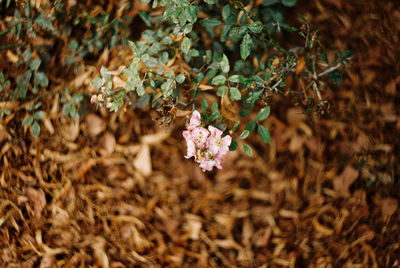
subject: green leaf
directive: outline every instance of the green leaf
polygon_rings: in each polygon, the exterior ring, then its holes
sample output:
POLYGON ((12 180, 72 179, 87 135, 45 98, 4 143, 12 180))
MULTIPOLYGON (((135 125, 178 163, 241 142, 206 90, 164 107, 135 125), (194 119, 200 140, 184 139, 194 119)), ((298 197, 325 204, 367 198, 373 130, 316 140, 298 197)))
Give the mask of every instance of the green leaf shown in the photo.
POLYGON ((221 97, 226 94, 227 90, 228 92, 228 87, 223 85, 224 86, 220 86, 217 91, 217 96, 221 97))
POLYGON ((271 107, 267 106, 263 108, 258 112, 258 113, 256 117, 256 118, 258 121, 262 121, 266 119, 267 119, 270 114, 270 108, 271 107))
POLYGON ((337 70, 335 70, 331 72, 328 75, 329 77, 332 81, 334 83, 337 85, 342 81, 342 77, 340 72, 337 70))
POLYGON ((71 100, 71 101, 75 103, 79 103, 83 100, 83 96, 78 94, 77 94, 73 96, 71 100))
POLYGON ((235 151, 237 149, 238 145, 238 141, 234 140, 233 140, 230 145, 229 148, 230 151, 235 151))
POLYGON ((44 112, 43 111, 40 111, 36 112, 33 116, 33 117, 35 120, 39 120, 44 116, 44 112))
POLYGON ((354 56, 354 51, 352 50, 345 50, 347 51, 343 51, 340 56, 340 61, 342 61, 352 56, 353 54, 354 56))
POLYGON ((233 83, 239 83, 240 81, 240 76, 238 75, 233 75, 229 77, 229 81, 233 83))
POLYGON ((139 12, 139 15, 140 17, 143 21, 147 27, 151 27, 151 17, 147 12, 141 11, 143 12, 139 12))
POLYGON ((253 32, 254 33, 259 33, 263 30, 264 26, 262 22, 258 21, 256 21, 252 23, 249 26, 249 30, 253 32))
POLYGON ((79 44, 77 40, 75 39, 71 39, 69 43, 69 48, 71 52, 73 52, 77 51, 77 50, 79 46, 79 44))
POLYGON ((188 53, 192 44, 191 40, 187 37, 184 37, 181 43, 181 49, 184 53, 188 53))
POLYGON ((4 89, 10 87, 11 82, 9 81, 11 80, 8 80, 4 83, 3 88, 4 89))
POLYGON ((182 84, 185 80, 185 75, 182 73, 181 73, 177 76, 176 76, 175 80, 180 84, 182 84))
POLYGON ((68 116, 71 110, 73 105, 70 103, 68 103, 64 105, 62 109, 62 113, 64 116, 68 116))
POLYGON ((103 79, 98 77, 92 80, 93 85, 96 89, 100 89, 102 87, 104 83, 103 84, 103 79))
POLYGON ((4 74, 1 72, 0 73, 0 83, 3 84, 5 80, 4 74))
POLYGON ((221 74, 222 75, 218 75, 213 78, 211 82, 212 85, 222 85, 226 82, 226 78, 225 76, 221 74))
POLYGON ((134 42, 130 41, 128 41, 129 46, 134 54, 135 56, 139 57, 140 55, 138 48, 134 42))
POLYGON ((30 64, 30 69, 33 70, 37 70, 39 67, 41 63, 41 60, 39 58, 35 58, 37 59, 32 60, 30 64))
POLYGON ((253 43, 251 37, 247 32, 243 39, 240 45, 240 54, 242 59, 244 60, 250 55, 252 48, 253 43))
POLYGON ((242 117, 246 117, 250 112, 249 110, 244 109, 240 109, 239 111, 239 115, 242 117))
POLYGON ((258 135, 259 135, 263 142, 270 144, 271 135, 269 131, 265 126, 261 125, 259 125, 257 129, 258 135))
POLYGON ((189 22, 193 23, 197 20, 198 16, 198 7, 193 5, 189 5, 185 10, 185 13, 186 17, 189 22))
POLYGON ((248 144, 244 143, 243 144, 243 149, 246 154, 250 156, 252 156, 253 152, 252 153, 252 149, 248 144))
POLYGON ((234 131, 232 132, 236 132, 240 124, 240 121, 236 122, 232 130, 234 131))
POLYGON ((38 84, 43 87, 47 87, 49 82, 48 78, 44 72, 37 72, 35 73, 35 77, 37 84, 38 84))
POLYGON ((145 89, 141 80, 138 86, 137 85, 136 91, 138 95, 139 96, 143 96, 145 93, 145 89))
POLYGON ((281 2, 284 6, 288 7, 292 7, 296 4, 297 0, 282 0, 281 2))
POLYGON ((245 139, 249 136, 250 132, 249 130, 245 129, 241 134, 239 138, 241 139, 245 139))
POLYGON ((22 122, 22 125, 25 127, 30 126, 33 122, 34 121, 33 116, 28 116, 24 118, 22 122))
POLYGON ((40 126, 38 122, 36 121, 35 121, 32 126, 32 133, 33 137, 38 138, 38 137, 40 134, 40 126))
POLYGON ((229 61, 226 55, 224 54, 223 53, 222 59, 220 63, 221 70, 225 73, 228 73, 230 69, 230 66, 229 61))
POLYGON ((245 129, 249 131, 249 133, 252 133, 256 127, 257 125, 256 121, 254 120, 250 120, 252 121, 249 121, 245 129))
POLYGON ((228 38, 229 33, 232 28, 232 25, 224 25, 222 29, 220 38, 221 42, 226 42, 228 38))
POLYGON ((174 80, 173 79, 169 79, 161 85, 161 89, 163 93, 164 97, 170 97, 168 96, 172 95, 174 87, 174 82, 173 84, 174 80))
POLYGON ((322 52, 320 56, 319 57, 321 60, 329 64, 329 61, 327 57, 327 52, 324 50, 322 50, 322 52))
POLYGON ((223 21, 227 24, 234 24, 236 23, 237 15, 238 17, 238 12, 233 6, 229 5, 225 5, 222 9, 222 15, 223 21))
POLYGON ((53 25, 52 26, 51 20, 45 17, 45 13, 42 13, 44 14, 40 14, 35 20, 35 23, 39 25, 39 26, 45 30, 50 32, 55 33, 57 32, 53 25))
POLYGON ((204 111, 206 111, 208 107, 208 104, 206 99, 203 99, 201 102, 201 106, 204 111))
POLYGON ((205 0, 206 3, 211 5, 214 4, 215 4, 215 0, 205 0))
POLYGON ((221 23, 222 22, 217 19, 213 19, 207 18, 206 19, 202 19, 201 22, 202 23, 204 27, 212 29, 220 25, 221 23))
POLYGON ((234 87, 230 87, 230 98, 232 101, 236 101, 241 100, 241 94, 238 88, 234 87))

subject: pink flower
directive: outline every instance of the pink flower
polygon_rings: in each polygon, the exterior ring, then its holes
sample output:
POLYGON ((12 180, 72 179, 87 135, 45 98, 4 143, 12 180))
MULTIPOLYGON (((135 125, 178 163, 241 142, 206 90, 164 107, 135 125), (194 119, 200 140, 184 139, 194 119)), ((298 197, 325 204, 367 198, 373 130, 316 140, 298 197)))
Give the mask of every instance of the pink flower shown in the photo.
POLYGON ((199 126, 200 126, 201 122, 201 117, 200 113, 196 110, 195 111, 194 110, 190 119, 189 125, 187 127, 188 130, 191 130, 199 126))
POLYGON ((196 152, 196 147, 191 135, 190 131, 183 131, 183 135, 186 141, 187 145, 187 155, 184 157, 188 159, 194 156, 195 156, 196 152))
POLYGON ((186 128, 188 129, 182 132, 187 144, 187 154, 185 158, 195 157, 195 161, 203 171, 211 171, 214 166, 219 169, 222 169, 222 158, 229 150, 229 146, 232 140, 229 135, 222 137, 223 132, 216 127, 210 126, 207 129, 201 126, 201 116, 199 112, 195 110, 192 114, 190 121, 186 128))
POLYGON ((212 126, 209 126, 208 128, 211 134, 207 141, 207 147, 209 151, 215 155, 220 158, 226 154, 229 150, 229 146, 230 146, 232 140, 230 136, 228 135, 222 138, 221 139, 222 133, 222 131, 212 126))
POLYGON ((207 140, 207 139, 209 135, 209 131, 206 129, 202 127, 197 127, 192 130, 192 139, 199 148, 201 148, 205 147, 207 140))

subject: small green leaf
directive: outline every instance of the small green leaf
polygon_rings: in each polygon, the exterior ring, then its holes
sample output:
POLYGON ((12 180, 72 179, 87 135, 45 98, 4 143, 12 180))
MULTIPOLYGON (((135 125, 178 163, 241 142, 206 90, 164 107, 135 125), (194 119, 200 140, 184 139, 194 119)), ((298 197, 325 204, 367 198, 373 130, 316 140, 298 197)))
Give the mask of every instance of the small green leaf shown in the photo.
POLYGON ((254 33, 259 33, 263 30, 264 26, 261 21, 256 21, 252 23, 249 26, 249 30, 253 32, 254 33))
POLYGON ((249 130, 245 129, 241 134, 239 138, 241 139, 245 139, 249 136, 250 132, 249 130))
POLYGON ((192 44, 191 40, 187 37, 184 37, 181 43, 181 49, 184 53, 188 53, 192 44))
POLYGON ((229 61, 226 55, 224 54, 223 53, 222 59, 220 63, 221 70, 225 73, 228 73, 230 69, 229 61))
POLYGON ((321 60, 329 64, 329 60, 328 60, 326 51, 324 50, 322 50, 322 52, 320 56, 319 57, 321 60))
POLYGON ((182 84, 185 80, 185 75, 182 73, 181 73, 177 76, 176 76, 175 80, 180 84, 182 84))
POLYGON ((190 5, 185 9, 185 13, 186 17, 189 22, 193 23, 197 20, 198 16, 198 7, 194 5, 190 5))
POLYGON ((222 17, 225 23, 228 24, 235 24, 236 22, 237 17, 239 12, 232 6, 228 4, 229 5, 225 5, 222 9, 222 17))
POLYGON ((138 48, 134 42, 130 41, 128 41, 129 46, 134 54, 135 55, 139 57, 140 55, 138 48))
POLYGON ((174 84, 174 80, 173 79, 169 79, 161 85, 161 89, 163 93, 164 97, 170 97, 168 96, 172 95, 174 87, 173 88, 174 84))
POLYGON ((211 82, 212 85, 222 85, 226 82, 226 78, 225 76, 221 74, 222 75, 218 75, 213 78, 211 82))
POLYGON ((246 117, 250 112, 249 110, 244 109, 240 109, 239 111, 239 115, 242 117, 246 117))
POLYGON ((240 54, 242 59, 245 60, 250 54, 252 49, 253 43, 251 37, 247 32, 243 39, 240 45, 240 54))
POLYGON ((256 121, 254 120, 250 120, 252 121, 249 121, 245 129, 249 131, 249 133, 252 133, 256 127, 257 125, 256 121))
POLYGON ((236 101, 241 100, 241 94, 238 88, 234 87, 230 87, 230 98, 232 101, 236 101))
POLYGON ((4 74, 1 72, 0 73, 0 83, 3 84, 5 80, 4 74))
POLYGON ((217 96, 221 97, 226 94, 227 90, 228 92, 228 87, 223 85, 224 86, 220 86, 217 91, 217 96))
POLYGON ((240 81, 240 76, 238 75, 233 75, 229 77, 229 81, 235 83, 239 83, 240 81))
POLYGON ((79 103, 83 100, 83 96, 78 94, 77 94, 73 96, 71 100, 73 102, 78 104, 79 103))
POLYGON ((222 22, 217 19, 209 18, 205 18, 207 19, 202 19, 201 22, 202 23, 204 27, 212 29, 220 25, 221 23, 222 22))
POLYGON ((353 54, 354 56, 354 51, 352 50, 345 50, 347 51, 343 51, 340 56, 340 61, 342 61, 352 56, 353 54))
POLYGON ((234 131, 232 132, 236 132, 240 124, 240 121, 236 122, 232 130, 234 131))
POLYGON ((73 52, 77 51, 77 50, 79 46, 79 44, 77 40, 75 39, 71 39, 69 43, 69 48, 71 52, 73 52))
POLYGON ((38 84, 42 87, 47 87, 49 82, 48 78, 44 72, 37 72, 35 73, 35 77, 37 84, 38 84))
POLYGON ((243 149, 246 154, 250 156, 252 156, 253 152, 252 153, 252 149, 248 144, 244 143, 243 144, 243 149))
POLYGON ((235 151, 237 149, 238 145, 238 141, 234 140, 233 140, 230 145, 229 148, 230 151, 235 151))
POLYGON ((201 102, 201 106, 204 111, 206 111, 208 107, 208 105, 207 100, 203 99, 201 102))
POLYGON ((40 126, 38 122, 36 121, 35 121, 32 126, 32 133, 33 137, 38 138, 38 137, 40 134, 40 126))
POLYGON ((141 11, 143 12, 139 12, 139 15, 140 17, 143 21, 147 27, 151 27, 151 17, 147 12, 141 11))
POLYGON ((262 121, 266 119, 267 119, 270 114, 270 108, 271 107, 267 106, 263 108, 262 108, 257 115, 256 118, 258 121, 262 121))
POLYGON ((297 0, 282 0, 281 2, 284 6, 288 7, 292 7, 296 4, 297 0))
POLYGON ((33 122, 34 121, 33 116, 28 116, 24 118, 22 122, 22 125, 25 127, 30 126, 33 122))
POLYGON ((39 120, 44 116, 44 112, 43 111, 40 111, 36 112, 33 116, 33 117, 35 120, 39 120))
POLYGON ((32 60, 30 64, 30 69, 33 70, 37 70, 39 67, 41 63, 41 60, 39 58, 35 58, 37 59, 32 60))
POLYGON ((337 85, 342 81, 342 77, 340 72, 337 70, 335 70, 331 72, 328 75, 329 77, 332 81, 334 83, 337 85))
POLYGON ((68 103, 64 105, 62 109, 62 113, 64 116, 68 116, 72 108, 72 104, 70 103, 68 103))
POLYGON ((93 85, 96 89, 100 89, 103 85, 104 83, 102 78, 96 77, 98 78, 93 79, 92 81, 93 85))
POLYGON ((258 134, 259 135, 263 142, 270 144, 271 135, 269 131, 265 126, 261 125, 259 125, 257 130, 258 134))

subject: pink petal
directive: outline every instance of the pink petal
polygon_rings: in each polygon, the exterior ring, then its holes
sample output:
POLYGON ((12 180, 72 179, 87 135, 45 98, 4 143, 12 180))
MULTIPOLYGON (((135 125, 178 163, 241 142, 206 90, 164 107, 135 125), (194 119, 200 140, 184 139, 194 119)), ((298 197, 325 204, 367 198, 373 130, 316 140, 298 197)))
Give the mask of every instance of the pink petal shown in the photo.
POLYGON ((210 136, 207 141, 207 148, 211 153, 215 155, 219 152, 220 148, 220 146, 218 144, 219 138, 217 138, 214 136, 210 136))
POLYGON ((212 135, 218 138, 220 138, 223 132, 217 128, 213 126, 210 125, 208 128, 211 134, 212 135))
POLYGON ((201 124, 201 117, 200 113, 196 110, 194 110, 191 117, 189 124, 187 127, 187 129, 191 130, 197 127, 201 124))
POLYGON ((187 143, 187 155, 184 157, 188 159, 194 156, 195 156, 196 151, 196 147, 195 144, 192 140, 188 140, 186 141, 187 143))
POLYGON ((195 143, 199 148, 203 148, 205 145, 207 141, 207 139, 209 135, 209 131, 206 129, 202 127, 197 127, 193 129, 191 135, 192 133, 192 138, 195 143))

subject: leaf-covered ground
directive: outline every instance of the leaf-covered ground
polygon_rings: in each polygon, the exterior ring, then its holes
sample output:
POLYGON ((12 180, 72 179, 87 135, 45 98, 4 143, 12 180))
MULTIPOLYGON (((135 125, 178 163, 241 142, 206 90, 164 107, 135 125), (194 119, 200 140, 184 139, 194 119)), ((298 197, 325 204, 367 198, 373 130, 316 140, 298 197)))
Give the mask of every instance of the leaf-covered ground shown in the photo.
MULTIPOLYGON (((178 120, 170 131, 159 127, 153 112, 128 110, 113 114, 89 105, 89 114, 79 121, 61 116, 59 98, 53 98, 47 103, 40 138, 34 139, 13 117, 25 117, 20 102, 8 103, 12 113, 0 121, 0 266, 15 267, 313 267, 400 267, 400 215, 398 205, 400 194, 400 14, 397 1, 366 1, 316 0, 299 4, 294 14, 301 13, 317 28, 323 43, 342 49, 353 49, 355 54, 342 83, 337 87, 325 85, 330 92, 331 111, 320 118, 317 114, 302 115, 302 108, 282 96, 271 99, 271 117, 266 121, 272 133, 271 145, 265 145, 256 139, 252 140, 254 155, 252 159, 240 151, 229 153, 224 162, 224 170, 205 174, 191 161, 183 158, 186 148, 181 134, 185 123, 178 120)), ((66 86, 73 90, 90 89, 90 82, 102 64, 114 71, 130 52, 119 50, 112 53, 104 52, 96 65, 85 64, 82 72, 75 76, 51 78, 56 86, 66 86)), ((5 50, 1 52, 1 68, 17 72, 5 50)))

